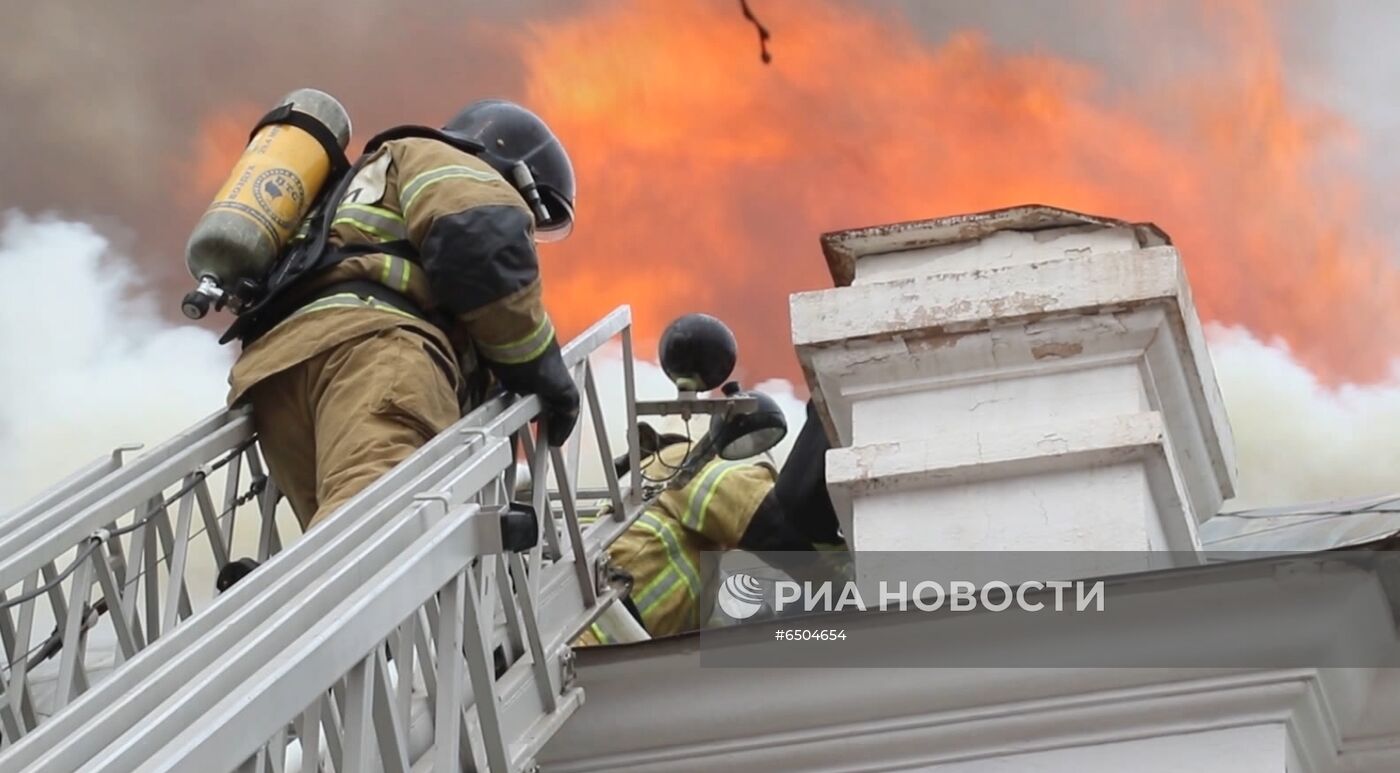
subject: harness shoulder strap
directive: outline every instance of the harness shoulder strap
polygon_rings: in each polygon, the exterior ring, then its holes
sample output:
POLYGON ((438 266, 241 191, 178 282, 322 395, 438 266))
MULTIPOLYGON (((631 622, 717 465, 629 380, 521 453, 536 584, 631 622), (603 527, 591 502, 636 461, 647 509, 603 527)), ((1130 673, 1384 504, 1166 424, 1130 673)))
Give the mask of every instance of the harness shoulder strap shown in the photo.
POLYGON ((485 146, 477 142, 448 134, 442 131, 419 125, 402 125, 385 130, 372 137, 366 145, 363 152, 368 154, 390 141, 407 138, 416 137, 431 139, 442 142, 471 155, 477 155, 485 151, 485 146))

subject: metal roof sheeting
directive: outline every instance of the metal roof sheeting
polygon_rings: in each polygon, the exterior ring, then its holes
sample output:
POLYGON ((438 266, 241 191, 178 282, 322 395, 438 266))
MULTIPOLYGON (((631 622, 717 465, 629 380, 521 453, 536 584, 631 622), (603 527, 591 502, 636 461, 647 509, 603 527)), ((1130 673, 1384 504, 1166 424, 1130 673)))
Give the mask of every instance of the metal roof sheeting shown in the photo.
POLYGON ((1400 533, 1400 494, 1375 497, 1336 500, 1222 513, 1200 525, 1201 541, 1208 551, 1256 551, 1307 552, 1337 549, 1368 543, 1400 533))

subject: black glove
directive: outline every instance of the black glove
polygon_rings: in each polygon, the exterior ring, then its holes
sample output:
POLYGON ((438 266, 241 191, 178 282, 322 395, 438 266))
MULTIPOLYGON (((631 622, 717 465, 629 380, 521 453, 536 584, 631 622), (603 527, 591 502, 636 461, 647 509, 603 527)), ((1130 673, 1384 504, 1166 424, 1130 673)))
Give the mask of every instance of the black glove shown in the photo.
POLYGON ((578 389, 563 362, 557 342, 553 341, 544 353, 529 362, 507 365, 486 361, 500 382, 508 390, 522 395, 535 394, 544 406, 541 418, 545 421, 546 440, 550 446, 560 447, 568 438, 577 422, 579 410, 579 396, 578 389))
POLYGON ((544 406, 542 417, 545 423, 546 440, 551 447, 561 447, 568 439, 577 423, 579 411, 579 396, 576 388, 571 383, 566 392, 555 395, 538 394, 544 406))

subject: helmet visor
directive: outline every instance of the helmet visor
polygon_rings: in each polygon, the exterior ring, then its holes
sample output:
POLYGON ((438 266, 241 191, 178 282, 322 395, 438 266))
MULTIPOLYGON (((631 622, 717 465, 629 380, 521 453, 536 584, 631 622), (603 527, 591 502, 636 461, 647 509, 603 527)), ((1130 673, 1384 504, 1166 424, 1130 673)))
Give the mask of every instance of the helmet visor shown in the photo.
POLYGON ((571 203, 548 188, 541 186, 539 190, 551 215, 550 219, 537 223, 534 238, 537 243, 550 243, 560 241, 570 235, 573 229, 574 219, 574 213, 571 203))
POLYGON ((573 227, 572 220, 562 222, 551 228, 540 227, 535 230, 534 237, 535 242, 540 243, 551 243, 561 241, 567 237, 571 232, 573 227))

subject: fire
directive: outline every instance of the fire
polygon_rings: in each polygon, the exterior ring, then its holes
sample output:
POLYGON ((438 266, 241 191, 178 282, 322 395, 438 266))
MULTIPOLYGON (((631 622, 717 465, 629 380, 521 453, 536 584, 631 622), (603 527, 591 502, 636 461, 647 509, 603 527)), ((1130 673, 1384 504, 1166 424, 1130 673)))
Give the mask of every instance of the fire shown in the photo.
MULTIPOLYGON (((542 248, 547 300, 565 335, 577 331, 619 303, 633 305, 645 355, 667 321, 684 311, 706 310, 728 321, 739 335, 744 379, 797 375, 786 314, 788 293, 830 284, 816 239, 822 231, 1038 202, 1122 218, 1155 221, 1171 234, 1185 256, 1198 306, 1206 319, 1245 326, 1261 338, 1282 340, 1325 382, 1375 381, 1387 375, 1400 327, 1400 282, 1377 230, 1366 225, 1365 184, 1337 168, 1338 155, 1356 151, 1356 140, 1345 122, 1289 93, 1277 40, 1264 0, 1207 1, 1192 9, 1211 57, 1197 70, 1172 61, 1144 69, 1171 75, 1128 89, 1091 65, 1047 53, 1000 51, 974 28, 929 43, 893 13, 876 13, 832 0, 753 4, 772 34, 773 64, 761 65, 754 32, 733 3, 663 0, 610 0, 495 36, 495 43, 518 59, 521 76, 517 97, 547 118, 571 151, 579 177, 578 226, 569 241, 542 248)), ((239 151, 258 108, 239 106, 206 120, 192 171, 197 187, 211 196, 239 151)), ((405 121, 450 115, 461 92, 399 84, 341 98, 377 104, 394 92, 405 121)), ((1144 4, 1143 30, 1155 24, 1144 4)))
POLYGON ((233 165, 248 144, 250 127, 254 125, 260 113, 255 105, 240 102, 204 118, 201 123, 193 152, 181 178, 188 180, 192 195, 188 198, 202 207, 207 205, 226 181, 233 165))
POLYGON ((569 20, 535 26, 522 50, 528 76, 524 99, 552 122, 575 156, 580 184, 576 235, 546 253, 546 285, 552 310, 574 331, 617 303, 632 303, 644 333, 655 334, 670 317, 687 310, 709 310, 735 325, 749 376, 794 375, 786 306, 787 293, 830 283, 816 243, 821 231, 1037 202, 1157 223, 1173 235, 1185 258, 1202 315, 1284 341, 1326 382, 1369 381, 1385 376, 1400 326, 1400 277, 1364 219, 1362 184, 1324 166, 1353 139, 1342 121, 1291 96, 1284 82, 1277 39, 1261 3, 1203 4, 1220 62, 1138 94, 1114 95, 1103 73, 1049 54, 998 52, 974 29, 930 46, 892 16, 876 16, 836 2, 761 3, 756 7, 773 34, 773 65, 760 65, 753 33, 730 3, 640 1, 604 4, 569 20))

